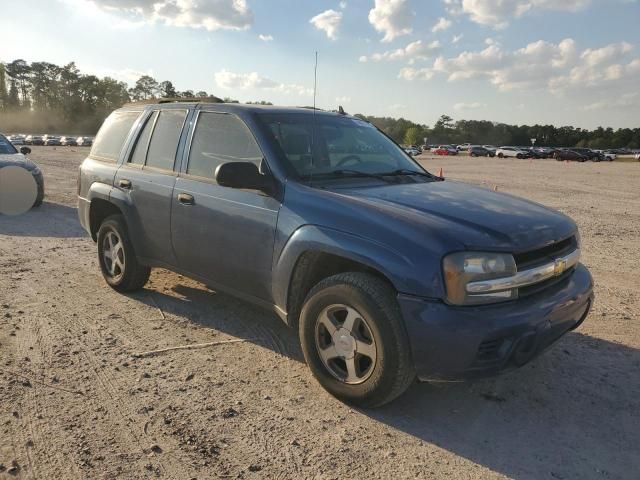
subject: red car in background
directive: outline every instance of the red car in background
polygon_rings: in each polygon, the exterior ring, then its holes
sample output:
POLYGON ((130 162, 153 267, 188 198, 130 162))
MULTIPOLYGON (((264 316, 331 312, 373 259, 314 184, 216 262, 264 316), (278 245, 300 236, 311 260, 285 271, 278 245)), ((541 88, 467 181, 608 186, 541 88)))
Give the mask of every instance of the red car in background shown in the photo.
POLYGON ((441 145, 439 146, 431 149, 431 152, 437 155, 457 155, 458 153, 457 149, 449 145, 441 145))

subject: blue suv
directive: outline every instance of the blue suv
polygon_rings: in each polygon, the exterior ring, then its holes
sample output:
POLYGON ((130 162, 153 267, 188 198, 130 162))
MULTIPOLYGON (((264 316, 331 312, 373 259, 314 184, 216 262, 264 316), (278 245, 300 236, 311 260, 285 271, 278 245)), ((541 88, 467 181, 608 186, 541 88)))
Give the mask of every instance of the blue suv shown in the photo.
POLYGON ((441 178, 429 173, 373 125, 357 117, 308 109, 215 103, 174 102, 121 108, 107 118, 79 172, 79 220, 97 243, 100 268, 108 285, 121 292, 143 288, 153 267, 168 268, 273 311, 297 331, 308 366, 323 387, 340 399, 362 406, 379 406, 399 396, 415 380, 459 380, 491 375, 524 364, 586 318, 593 299, 591 274, 580 262, 580 240, 576 224, 565 215, 530 201, 441 178))

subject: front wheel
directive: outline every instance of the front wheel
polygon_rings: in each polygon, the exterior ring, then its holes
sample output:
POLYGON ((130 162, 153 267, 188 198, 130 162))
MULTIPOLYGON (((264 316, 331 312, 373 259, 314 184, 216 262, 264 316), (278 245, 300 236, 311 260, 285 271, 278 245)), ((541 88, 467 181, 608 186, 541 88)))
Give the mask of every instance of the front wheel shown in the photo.
POLYGON ((386 282, 370 274, 352 272, 335 275, 322 281, 312 289, 306 299, 300 316, 299 335, 305 359, 314 376, 326 390, 341 400, 364 407, 376 407, 391 401, 403 393, 416 378, 411 360, 409 342, 405 331, 401 314, 395 298, 395 292, 386 282))
POLYGON ((503 158, 504 157, 503 153, 498 153, 498 155, 496 155, 500 158, 503 158))
POLYGON ((134 291, 142 288, 146 283, 150 274, 150 268, 139 263, 128 235, 126 224, 122 215, 118 214, 107 217, 100 226, 97 237, 99 262, 104 279, 112 288, 120 292, 134 291))

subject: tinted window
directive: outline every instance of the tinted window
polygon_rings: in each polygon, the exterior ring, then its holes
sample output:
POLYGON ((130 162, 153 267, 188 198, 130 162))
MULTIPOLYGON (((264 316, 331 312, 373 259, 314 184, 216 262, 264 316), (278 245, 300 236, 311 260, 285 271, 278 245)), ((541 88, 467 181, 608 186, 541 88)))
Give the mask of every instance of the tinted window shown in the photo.
POLYGON ((283 159, 291 165, 301 177, 319 174, 332 174, 337 170, 347 169, 367 173, 385 173, 401 169, 406 169, 419 172, 423 171, 408 157, 406 153, 369 123, 355 118, 336 115, 319 114, 315 116, 311 113, 271 113, 257 116, 266 124, 283 155, 283 159))
POLYGON ((140 114, 140 112, 114 112, 106 119, 97 136, 91 151, 91 156, 98 157, 113 161, 117 161, 125 141, 133 124, 140 114))
POLYGON ((262 158, 262 154, 249 129, 242 121, 233 115, 203 112, 199 116, 190 151, 187 173, 199 176, 213 178, 217 166, 223 163, 239 161, 246 161, 253 162, 259 165, 262 158))
POLYGON ((137 142, 133 153, 130 159, 130 163, 141 165, 144 165, 146 157, 147 148, 151 134, 158 112, 154 112, 148 118, 144 127, 139 137, 137 142))
POLYGON ((187 112, 183 110, 164 110, 159 113, 148 150, 146 165, 157 168, 168 170, 173 170, 179 140, 187 112))
POLYGON ((0 135, 0 154, 13 154, 17 153, 17 151, 9 141, 2 135, 0 135))

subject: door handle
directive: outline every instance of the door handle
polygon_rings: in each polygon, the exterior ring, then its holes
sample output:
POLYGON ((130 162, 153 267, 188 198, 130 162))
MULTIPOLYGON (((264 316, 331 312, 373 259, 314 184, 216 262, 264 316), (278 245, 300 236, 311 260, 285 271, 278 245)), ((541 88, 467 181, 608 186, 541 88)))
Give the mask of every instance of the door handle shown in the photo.
POLYGON ((193 196, 189 194, 183 193, 179 193, 177 197, 178 200, 181 204, 186 205, 194 205, 195 201, 193 196))
POLYGON ((130 189, 132 185, 130 180, 124 179, 120 179, 118 183, 121 188, 126 189, 130 189))

